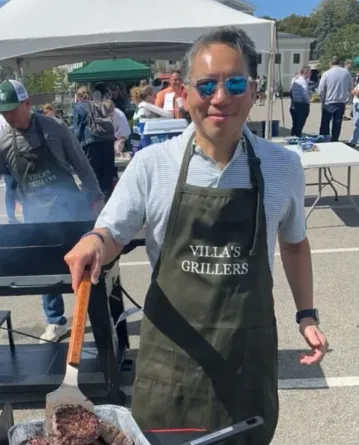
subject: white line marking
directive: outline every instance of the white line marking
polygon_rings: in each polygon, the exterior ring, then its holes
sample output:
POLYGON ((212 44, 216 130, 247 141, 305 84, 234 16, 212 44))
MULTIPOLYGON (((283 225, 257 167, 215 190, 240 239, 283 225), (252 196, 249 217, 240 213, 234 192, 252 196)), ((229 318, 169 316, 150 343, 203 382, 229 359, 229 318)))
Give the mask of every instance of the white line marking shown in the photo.
POLYGON ((149 265, 151 263, 148 261, 144 261, 140 262, 120 262, 120 266, 123 267, 141 266, 149 265))
POLYGON ((279 380, 279 390, 298 389, 314 389, 327 388, 350 387, 355 387, 359 386, 359 376, 348 376, 346 377, 338 377, 316 378, 292 379, 287 379, 279 380))
MULTIPOLYGON (((348 248, 326 249, 315 249, 311 250, 312 255, 313 254, 323 254, 344 253, 348 253, 359 252, 359 247, 353 247, 352 248, 348 248)), ((145 265, 150 265, 149 261, 130 262, 126 262, 124 261, 125 262, 120 262, 121 267, 146 266, 145 265)), ((280 254, 279 252, 275 252, 275 256, 279 256, 280 254)))
MULTIPOLYGON (((319 378, 297 379, 279 380, 279 391, 288 390, 311 389, 326 389, 344 387, 355 387, 359 386, 359 377, 330 377, 326 378, 319 378)), ((132 396, 132 386, 125 386, 120 389, 128 396, 132 396)))

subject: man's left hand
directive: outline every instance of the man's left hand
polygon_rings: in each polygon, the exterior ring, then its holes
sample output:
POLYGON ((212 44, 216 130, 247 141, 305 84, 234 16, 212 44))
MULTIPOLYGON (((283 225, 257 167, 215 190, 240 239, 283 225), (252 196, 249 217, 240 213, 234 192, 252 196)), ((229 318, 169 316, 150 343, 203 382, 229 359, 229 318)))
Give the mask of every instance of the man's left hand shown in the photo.
POLYGON ((314 319, 310 318, 306 318, 301 320, 300 325, 300 331, 309 346, 312 350, 312 354, 301 354, 300 361, 301 365, 311 365, 320 363, 323 359, 328 349, 329 345, 325 336, 319 328, 317 323, 314 319))

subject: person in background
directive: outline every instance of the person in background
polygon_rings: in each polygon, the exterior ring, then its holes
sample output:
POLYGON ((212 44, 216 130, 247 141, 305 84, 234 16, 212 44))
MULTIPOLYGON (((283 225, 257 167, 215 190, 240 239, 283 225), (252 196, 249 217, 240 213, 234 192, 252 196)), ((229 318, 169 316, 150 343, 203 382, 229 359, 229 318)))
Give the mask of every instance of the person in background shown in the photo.
POLYGON ((125 114, 120 110, 116 108, 112 100, 106 99, 103 103, 107 110, 113 121, 115 136, 116 139, 114 145, 114 150, 117 155, 122 155, 125 145, 129 138, 131 134, 131 129, 125 114))
POLYGON ((154 118, 158 116, 144 107, 144 103, 154 104, 155 99, 153 90, 153 86, 148 86, 141 88, 135 92, 137 103, 137 109, 134 114, 133 119, 138 122, 138 120, 142 118, 149 119, 154 118))
POLYGON ((51 117, 55 119, 60 123, 64 123, 63 119, 60 117, 56 111, 55 107, 53 105, 48 103, 43 106, 42 109, 43 114, 44 114, 51 117))
POLYGON ((353 106, 352 104, 353 112, 353 123, 354 127, 353 132, 351 139, 347 143, 350 147, 355 148, 359 141, 359 78, 358 81, 355 86, 352 92, 353 98, 353 106))
POLYGON ((300 71, 300 73, 293 81, 291 87, 291 100, 290 111, 292 118, 292 124, 291 135, 299 138, 302 136, 302 132, 310 111, 310 96, 308 88, 308 83, 311 73, 311 68, 308 66, 303 66, 300 71))
MULTIPOLYGON (((352 92, 351 92, 348 97, 347 104, 350 105, 350 109, 349 116, 345 116, 347 115, 344 113, 343 120, 347 121, 350 120, 351 120, 353 114, 352 110, 353 100, 353 96, 352 92)), ((351 60, 349 59, 347 59, 344 64, 344 67, 349 73, 352 78, 353 82, 353 86, 357 85, 356 84, 353 77, 352 70, 353 64, 351 60)))
POLYGON ((172 70, 169 80, 169 87, 157 93, 155 101, 155 105, 159 107, 172 112, 174 118, 179 118, 181 112, 178 100, 182 98, 182 75, 180 70, 172 70))
POLYGON ((313 281, 310 245, 306 233, 304 200, 305 178, 300 158, 297 153, 252 134, 245 124, 256 95, 258 57, 253 41, 238 26, 212 29, 196 41, 188 51, 182 64, 188 105, 193 122, 180 136, 139 151, 123 173, 111 198, 97 220, 94 230, 81 239, 65 257, 71 273, 74 290, 78 289, 86 266, 91 268, 93 283, 97 282, 102 265, 111 262, 146 223, 146 248, 153 271, 145 302, 132 398, 132 414, 141 429, 203 428, 212 432, 255 416, 262 416, 265 424, 252 436, 233 443, 269 445, 275 432, 279 415, 278 392, 278 344, 272 274, 277 238, 284 268, 297 310, 292 317, 311 352, 300 356, 301 365, 315 365, 323 360, 328 348, 327 341, 319 326, 318 314, 313 305, 313 281))
POLYGON ((104 82, 100 82, 95 85, 94 90, 92 94, 92 100, 100 102, 105 99, 106 95, 109 93, 104 82))
POLYGON ((318 87, 318 91, 322 104, 322 115, 320 127, 320 135, 331 135, 331 141, 335 142, 339 140, 346 103, 353 89, 353 82, 352 77, 348 70, 340 66, 340 57, 334 56, 331 62, 331 68, 323 73, 318 87), (330 131, 330 124, 332 121, 332 128, 330 131))
POLYGON ((149 83, 147 79, 144 79, 140 81, 139 86, 141 88, 143 88, 149 85, 149 83))
POLYGON ((161 90, 162 86, 162 82, 160 78, 159 77, 154 79, 152 84, 154 93, 155 97, 160 90, 161 90))
POLYGON ((261 75, 259 79, 258 86, 259 106, 263 106, 265 105, 266 97, 267 83, 267 79, 265 75, 261 75))
MULTIPOLYGON (((0 111, 9 125, 0 134, 0 174, 10 174, 16 181, 23 208, 24 223, 40 223, 69 221, 92 220, 96 217, 103 205, 103 196, 93 171, 80 145, 67 126, 59 123, 52 117, 32 112, 28 94, 24 86, 16 80, 9 80, 0 84, 0 111), (83 185, 81 191, 75 180, 73 174, 77 175, 83 185)), ((58 340, 67 333, 68 327, 64 312, 64 302, 61 294, 48 294, 41 297, 48 325, 43 335, 41 342, 58 340)))
POLYGON ((116 108, 120 109, 122 112, 126 113, 127 111, 130 107, 130 102, 124 85, 112 84, 110 87, 111 95, 110 99, 114 102, 116 108))
MULTIPOLYGON (((94 108, 98 103, 90 101, 89 97, 89 93, 86 87, 80 87, 77 91, 78 103, 73 106, 73 132, 81 144, 86 155, 96 175, 101 189, 104 194, 106 202, 109 198, 113 190, 113 172, 115 168, 114 151, 114 144, 115 138, 113 125, 110 133, 106 139, 101 138, 93 132, 92 124, 94 119, 92 115, 94 108)), ((103 117, 110 122, 107 123, 112 124, 112 117, 108 116, 103 117)), ((102 112, 106 111, 105 107, 102 112)))

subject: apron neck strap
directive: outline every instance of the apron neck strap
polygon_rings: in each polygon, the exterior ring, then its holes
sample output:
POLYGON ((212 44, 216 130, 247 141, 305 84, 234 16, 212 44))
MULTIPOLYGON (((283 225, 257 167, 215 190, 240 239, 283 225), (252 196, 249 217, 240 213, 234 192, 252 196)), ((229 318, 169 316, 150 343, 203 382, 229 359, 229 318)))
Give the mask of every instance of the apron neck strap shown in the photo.
MULTIPOLYGON (((243 135, 245 142, 245 148, 248 160, 248 164, 250 171, 250 179, 252 187, 260 187, 260 184, 263 183, 263 179, 260 167, 261 162, 259 158, 256 156, 252 145, 245 133, 243 135)), ((178 188, 182 188, 182 187, 186 182, 189 165, 189 163, 194 151, 194 147, 195 133, 193 133, 189 140, 187 144, 182 162, 177 185, 178 188)))

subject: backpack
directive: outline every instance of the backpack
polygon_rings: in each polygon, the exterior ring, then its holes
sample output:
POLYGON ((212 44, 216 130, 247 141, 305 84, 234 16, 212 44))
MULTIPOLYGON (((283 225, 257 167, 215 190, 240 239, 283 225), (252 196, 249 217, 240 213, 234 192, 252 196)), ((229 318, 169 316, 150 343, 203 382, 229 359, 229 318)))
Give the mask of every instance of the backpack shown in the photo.
POLYGON ((112 118, 109 113, 105 106, 100 102, 89 102, 89 121, 88 125, 94 139, 100 141, 104 141, 115 140, 115 132, 113 124, 112 118))

